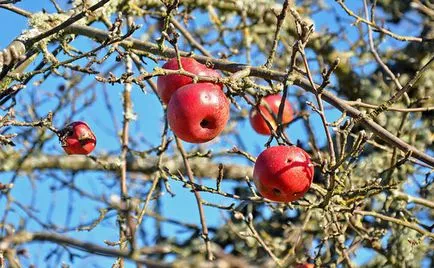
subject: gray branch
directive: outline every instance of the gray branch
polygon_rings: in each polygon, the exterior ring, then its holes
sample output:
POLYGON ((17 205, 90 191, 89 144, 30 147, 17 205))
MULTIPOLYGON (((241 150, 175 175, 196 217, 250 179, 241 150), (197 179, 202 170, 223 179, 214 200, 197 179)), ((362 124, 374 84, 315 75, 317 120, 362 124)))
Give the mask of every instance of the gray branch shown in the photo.
MULTIPOLYGON (((56 170, 81 171, 104 171, 117 172, 121 163, 117 157, 106 157, 102 156, 97 158, 98 162, 86 156, 74 155, 69 156, 65 155, 40 155, 28 157, 21 165, 19 161, 19 155, 10 155, 8 156, 0 154, 0 171, 11 171, 32 172, 36 170, 56 170)), ((219 164, 207 158, 194 158, 189 160, 196 177, 209 178, 217 178, 219 171, 219 164)), ((133 158, 127 159, 127 168, 129 172, 136 172, 150 175, 157 171, 158 161, 158 157, 151 157, 147 158, 133 158)), ((252 176, 252 167, 243 165, 229 164, 224 164, 224 171, 225 178, 229 178, 235 180, 242 180, 247 176, 252 176)), ((181 156, 172 158, 164 158, 162 164, 167 168, 176 175, 178 170, 184 173, 185 171, 181 156)))

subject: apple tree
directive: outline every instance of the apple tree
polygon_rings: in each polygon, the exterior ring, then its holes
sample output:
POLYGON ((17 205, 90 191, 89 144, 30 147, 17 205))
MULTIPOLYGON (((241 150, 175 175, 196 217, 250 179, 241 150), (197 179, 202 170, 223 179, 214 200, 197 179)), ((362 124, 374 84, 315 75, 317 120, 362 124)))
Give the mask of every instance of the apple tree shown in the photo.
POLYGON ((297 1, 293 0, 81 0, 59 1, 0 0, 1 43, 0 70, 0 267, 329 267, 432 267, 434 263, 434 63, 434 3, 428 0, 297 1))

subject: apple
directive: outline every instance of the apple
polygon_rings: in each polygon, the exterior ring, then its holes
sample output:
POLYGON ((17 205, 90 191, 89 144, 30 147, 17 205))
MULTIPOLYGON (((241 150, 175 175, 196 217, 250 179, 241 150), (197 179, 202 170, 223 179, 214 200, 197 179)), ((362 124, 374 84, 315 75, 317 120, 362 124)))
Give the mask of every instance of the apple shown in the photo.
MULTIPOLYGON (((269 95, 261 99, 261 102, 258 107, 264 116, 267 121, 271 124, 273 130, 277 130, 277 124, 273 116, 269 111, 266 106, 267 105, 275 116, 277 118, 282 96, 278 94, 273 95, 269 95)), ((253 107, 250 112, 249 118, 253 129, 258 133, 264 135, 271 135, 271 131, 266 122, 258 111, 256 107, 253 107)), ((285 103, 282 116, 282 124, 286 124, 292 121, 293 117, 293 110, 291 104, 286 99, 285 103)))
POLYGON ((85 122, 80 121, 76 121, 69 124, 59 131, 59 139, 64 150, 68 154, 77 154, 86 155, 92 152, 96 145, 96 137, 90 128, 85 122))
MULTIPOLYGON (((157 82, 157 91, 160 97, 165 104, 168 104, 171 97, 176 90, 188 84, 193 84, 193 79, 189 76, 174 74, 169 75, 159 76, 157 82)), ((200 63, 192 58, 181 57, 180 59, 182 66, 184 70, 199 76, 203 76, 214 77, 220 78, 221 76, 216 70, 209 68, 205 65, 200 63)), ((172 58, 163 65, 163 69, 175 70, 179 69, 177 58, 172 58)), ((223 89, 222 83, 217 85, 222 89, 223 89)))
POLYGON ((300 198, 309 190, 314 176, 314 169, 309 156, 303 149, 295 146, 286 146, 281 145, 270 147, 263 151, 258 157, 254 166, 254 170, 253 179, 257 189, 262 196, 273 201, 288 203, 300 198))
POLYGON ((316 266, 313 264, 309 263, 305 263, 303 264, 297 264, 296 268, 313 268, 316 266))
POLYGON ((220 134, 227 124, 229 117, 229 102, 219 86, 211 83, 199 83, 186 85, 178 89, 172 96, 168 105, 167 111, 168 123, 174 133, 181 139, 187 142, 194 143, 203 143, 211 140, 220 134))

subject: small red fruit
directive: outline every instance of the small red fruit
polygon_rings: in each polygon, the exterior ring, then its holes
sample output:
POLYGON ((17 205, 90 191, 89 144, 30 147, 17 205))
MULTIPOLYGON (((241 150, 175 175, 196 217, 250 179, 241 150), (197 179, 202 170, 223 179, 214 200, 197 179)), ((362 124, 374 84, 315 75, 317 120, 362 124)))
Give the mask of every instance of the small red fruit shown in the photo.
POLYGON ((85 122, 80 121, 76 121, 69 124, 65 127, 59 132, 59 139, 63 148, 67 154, 79 154, 86 155, 92 152, 96 145, 96 138, 93 132, 85 122))
POLYGON ((173 132, 182 140, 192 143, 203 143, 211 140, 220 134, 224 129, 229 118, 229 103, 225 95, 219 86, 211 83, 199 83, 186 85, 178 89, 173 95, 169 102, 167 110, 168 122, 173 132))
MULTIPOLYGON (((267 104, 277 119, 280 104, 282 96, 276 93, 275 95, 269 95, 263 98, 262 99, 259 108, 264 116, 271 125, 274 131, 277 129, 277 125, 272 114, 271 115, 269 111, 266 106, 267 104)), ((265 135, 271 135, 271 132, 265 120, 258 111, 256 107, 253 107, 250 112, 250 116, 249 116, 252 127, 257 133, 265 135)), ((282 124, 286 124, 292 121, 293 117, 293 110, 291 105, 286 99, 282 116, 282 124)))
POLYGON ((310 263, 306 263, 304 264, 297 264, 296 268, 314 268, 315 266, 315 265, 310 263))
MULTIPOLYGON (((171 97, 176 90, 185 85, 194 83, 193 82, 192 78, 184 75, 170 74, 171 75, 159 76, 157 82, 157 87, 158 93, 164 103, 168 104, 171 97)), ((200 76, 216 77, 218 78, 222 76, 215 70, 207 67, 207 66, 196 61, 195 59, 191 58, 182 57, 180 60, 183 68, 186 71, 194 74, 200 76)), ((163 65, 163 69, 178 70, 179 68, 177 58, 172 58, 163 65)), ((219 88, 223 89, 223 85, 219 84, 219 88)))
POLYGON ((279 202, 291 202, 300 198, 309 190, 313 179, 314 169, 309 156, 304 150, 295 146, 274 146, 268 148, 261 153, 258 157, 255 164, 253 177, 255 185, 262 196, 268 199, 279 202))

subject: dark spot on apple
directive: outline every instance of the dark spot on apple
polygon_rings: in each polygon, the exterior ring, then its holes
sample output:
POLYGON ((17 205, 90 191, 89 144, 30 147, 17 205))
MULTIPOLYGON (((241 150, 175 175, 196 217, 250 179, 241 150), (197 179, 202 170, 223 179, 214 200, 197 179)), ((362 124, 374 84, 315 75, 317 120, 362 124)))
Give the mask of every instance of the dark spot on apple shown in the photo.
POLYGON ((275 188, 272 189, 272 190, 275 195, 280 196, 281 195, 281 191, 279 189, 275 188))
POLYGON ((214 129, 216 127, 213 121, 207 118, 203 119, 200 123, 200 126, 203 128, 210 129, 214 129))
POLYGON ((205 119, 203 119, 200 123, 201 127, 206 128, 208 127, 209 123, 209 121, 205 119))

